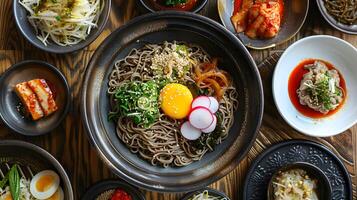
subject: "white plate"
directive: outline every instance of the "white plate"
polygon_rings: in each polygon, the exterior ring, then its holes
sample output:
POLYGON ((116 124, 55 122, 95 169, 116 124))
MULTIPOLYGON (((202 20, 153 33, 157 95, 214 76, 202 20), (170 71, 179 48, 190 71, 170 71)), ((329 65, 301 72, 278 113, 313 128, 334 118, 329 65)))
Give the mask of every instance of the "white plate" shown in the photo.
POLYGON ((283 54, 277 64, 273 77, 273 97, 278 110, 284 119, 295 129, 304 134, 317 137, 324 137, 336 135, 345 131, 355 124, 357 121, 357 49, 346 41, 332 36, 318 35, 320 36, 313 36, 302 39, 290 46, 283 54), (347 98, 343 106, 338 112, 331 116, 320 119, 314 119, 306 117, 300 113, 299 113, 290 100, 288 92, 288 80, 291 73, 296 66, 302 61, 309 58, 320 59, 327 61, 334 65, 340 72, 346 81, 347 94, 347 98))

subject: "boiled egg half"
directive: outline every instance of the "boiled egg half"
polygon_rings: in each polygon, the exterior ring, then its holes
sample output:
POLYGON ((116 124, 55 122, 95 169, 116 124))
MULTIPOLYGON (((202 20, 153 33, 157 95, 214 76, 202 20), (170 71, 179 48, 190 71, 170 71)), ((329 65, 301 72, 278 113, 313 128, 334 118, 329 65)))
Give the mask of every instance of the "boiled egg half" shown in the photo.
POLYGON ((191 109, 191 104, 193 100, 193 97, 191 91, 185 86, 181 84, 175 83, 170 83, 172 84, 168 84, 160 91, 161 108, 166 115, 174 119, 182 119, 186 117, 189 113, 191 109))
POLYGON ((46 199, 47 200, 64 200, 64 195, 63 191, 61 187, 60 186, 57 190, 50 198, 46 199))
POLYGON ((30 183, 30 191, 32 195, 33 196, 37 199, 43 200, 48 199, 54 195, 57 191, 59 189, 60 179, 57 173, 51 170, 46 170, 40 172, 33 177, 30 183))

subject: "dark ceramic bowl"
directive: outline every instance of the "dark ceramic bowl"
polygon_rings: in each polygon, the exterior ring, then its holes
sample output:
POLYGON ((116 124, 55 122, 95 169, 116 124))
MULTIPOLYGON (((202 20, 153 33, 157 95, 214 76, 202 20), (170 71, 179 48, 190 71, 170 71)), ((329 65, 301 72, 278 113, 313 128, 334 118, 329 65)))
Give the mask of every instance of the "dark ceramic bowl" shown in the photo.
POLYGON ((324 0, 316 0, 320 11, 325 20, 333 27, 338 30, 349 34, 357 34, 357 24, 353 25, 349 25, 338 22, 333 16, 329 14, 329 13, 324 5, 324 0))
POLYGON ((221 178, 234 169, 249 150, 255 139, 262 120, 263 106, 262 83, 255 63, 248 51, 236 37, 216 22, 205 17, 187 12, 174 12, 159 12, 138 17, 112 33, 98 48, 88 65, 83 84, 81 106, 82 115, 89 139, 97 149, 100 156, 113 172, 131 184, 151 190, 170 192, 192 191, 200 189, 221 178), (210 55, 220 58, 220 66, 230 74, 237 88, 239 105, 234 115, 235 120, 227 138, 211 152, 207 153, 201 160, 184 167, 171 167, 163 168, 159 166, 154 166, 129 150, 126 145, 117 137, 115 123, 108 122, 108 112, 110 111, 109 98, 107 94, 109 77, 114 65, 115 61, 124 57, 134 48, 139 48, 148 43, 160 43, 173 40, 196 44, 204 48, 210 55))
POLYGON ((136 188, 123 181, 117 180, 105 180, 107 181, 103 181, 99 182, 87 189, 86 193, 80 198, 83 200, 94 200, 100 195, 108 191, 117 189, 121 189, 127 192, 132 198, 132 200, 145 200, 145 198, 142 192, 136 188))
POLYGON ((0 141, 0 171, 5 175, 7 171, 7 166, 11 166, 13 164, 18 164, 21 169, 20 173, 24 175, 27 178, 31 178, 31 174, 35 175, 37 173, 44 170, 54 170, 59 175, 60 179, 60 185, 64 192, 64 200, 74 200, 74 196, 70 180, 65 170, 57 160, 49 153, 43 149, 35 145, 25 142, 21 141, 9 140, 0 141))
MULTIPOLYGON (((151 0, 141 0, 137 1, 140 3, 139 5, 142 11, 143 10, 145 12, 155 12, 159 11, 154 6, 151 0)), ((193 9, 188 12, 190 12, 197 13, 201 11, 205 6, 207 4, 208 0, 197 0, 197 4, 193 7, 193 9)))
POLYGON ((61 46, 56 44, 50 40, 50 44, 45 45, 37 38, 36 33, 33 27, 27 19, 28 13, 24 7, 19 3, 19 0, 13 0, 13 11, 16 24, 22 35, 32 44, 38 48, 48 52, 61 54, 73 52, 81 49, 91 44, 101 33, 105 27, 107 21, 109 17, 111 6, 111 0, 101 0, 104 2, 104 6, 100 17, 98 23, 98 27, 93 29, 90 34, 86 39, 87 40, 82 41, 77 44, 68 46, 61 46))
POLYGON ((282 172, 283 172, 295 169, 300 169, 304 170, 311 179, 317 181, 317 189, 316 193, 319 199, 327 200, 331 200, 332 195, 332 191, 330 183, 328 179, 328 178, 323 171, 314 165, 306 162, 297 162, 285 166, 281 168, 276 172, 274 174, 271 179, 269 183, 267 194, 268 198, 268 200, 274 200, 274 186, 273 182, 276 181, 277 176, 282 172))
POLYGON ((243 33, 236 33, 236 32, 230 19, 233 13, 234 7, 231 0, 217 0, 217 6, 220 18, 225 27, 239 38, 245 46, 254 49, 262 50, 263 49, 272 48, 287 41, 297 34, 303 25, 307 16, 309 9, 309 0, 284 0, 284 12, 280 30, 277 36, 273 38, 269 39, 252 39, 248 37, 243 33))
POLYGON ((180 199, 183 200, 187 200, 191 199, 195 195, 199 194, 206 190, 209 192, 207 193, 215 197, 224 198, 227 200, 231 200, 230 199, 225 193, 209 188, 204 188, 206 189, 201 189, 201 190, 189 193, 185 195, 185 196, 180 199))
POLYGON ((42 61, 28 60, 16 64, 11 67, 0 76, 0 116, 6 125, 14 131, 29 136, 34 136, 48 133, 57 127, 66 116, 70 105, 70 97, 69 86, 64 76, 57 68, 52 65, 42 61), (51 115, 37 121, 26 118, 18 111, 18 107, 20 100, 14 90, 15 85, 22 82, 31 80, 37 78, 42 78, 48 81, 54 86, 56 95, 55 100, 58 107, 57 111, 51 115))

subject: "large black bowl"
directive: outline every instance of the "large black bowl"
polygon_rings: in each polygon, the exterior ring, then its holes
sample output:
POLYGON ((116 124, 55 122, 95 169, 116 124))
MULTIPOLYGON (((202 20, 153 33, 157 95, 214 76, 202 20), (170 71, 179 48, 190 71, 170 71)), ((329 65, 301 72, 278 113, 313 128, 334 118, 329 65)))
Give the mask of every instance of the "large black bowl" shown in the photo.
POLYGON ((222 26, 208 18, 190 13, 174 12, 159 12, 154 14, 145 15, 137 18, 112 33, 101 45, 93 56, 88 66, 83 84, 82 103, 82 115, 89 138, 98 151, 100 156, 115 173, 128 182, 147 189, 168 192, 178 192, 196 190, 205 186, 219 179, 231 171, 247 153, 254 141, 261 122, 263 110, 263 96, 261 79, 254 61, 247 50, 237 38, 222 26), (239 95, 239 104, 238 109, 234 114, 235 120, 227 138, 212 152, 206 154, 201 161, 196 162, 184 167, 174 167, 164 168, 152 165, 135 154, 131 153, 127 147, 117 137, 114 123, 108 122, 107 117, 109 110, 109 98, 106 92, 108 88, 108 78, 116 60, 125 57, 133 47, 141 47, 145 42, 158 43, 175 40, 201 45, 211 56, 219 57, 221 61, 220 66, 230 74, 237 87, 239 95))

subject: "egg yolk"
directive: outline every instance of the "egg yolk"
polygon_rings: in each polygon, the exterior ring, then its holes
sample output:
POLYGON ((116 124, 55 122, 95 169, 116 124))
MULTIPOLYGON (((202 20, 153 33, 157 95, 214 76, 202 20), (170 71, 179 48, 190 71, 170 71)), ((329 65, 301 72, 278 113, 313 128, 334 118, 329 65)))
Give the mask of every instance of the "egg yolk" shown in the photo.
POLYGON ((49 175, 45 175, 45 176, 40 177, 37 182, 36 185, 37 190, 41 192, 43 192, 47 190, 49 189, 47 188, 50 188, 54 181, 54 177, 49 175))
POLYGON ((189 113, 191 109, 191 104, 193 100, 193 97, 191 91, 185 86, 181 84, 174 83, 166 85, 163 89, 162 89, 160 94, 161 104, 161 108, 166 115, 174 119, 182 119, 186 117, 189 113))
POLYGON ((46 200, 59 200, 60 198, 60 193, 58 189, 51 197, 46 200))
POLYGON ((4 200, 13 200, 13 199, 10 193, 8 193, 4 198, 4 200))

